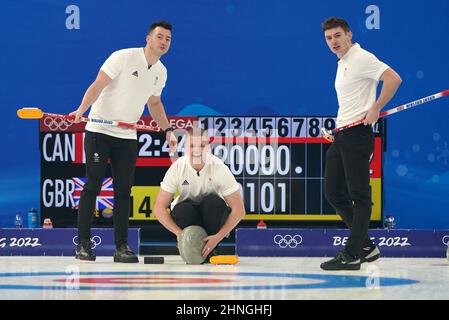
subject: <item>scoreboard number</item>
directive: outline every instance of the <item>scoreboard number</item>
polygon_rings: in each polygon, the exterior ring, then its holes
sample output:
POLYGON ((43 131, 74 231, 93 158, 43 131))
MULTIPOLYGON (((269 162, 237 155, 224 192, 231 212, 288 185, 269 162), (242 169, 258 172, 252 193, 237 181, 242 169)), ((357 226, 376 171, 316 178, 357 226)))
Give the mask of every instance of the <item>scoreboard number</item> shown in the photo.
POLYGON ((160 187, 158 186, 132 186, 131 197, 130 220, 156 220, 152 210, 154 206, 155 200, 159 191, 160 187))
POLYGON ((290 118, 276 118, 276 131, 277 137, 290 137, 291 123, 290 118))
POLYGON ((237 144, 232 146, 220 145, 212 146, 212 153, 219 158, 230 167, 231 172, 236 176, 240 175, 244 172, 247 176, 262 175, 267 176, 277 174, 283 176, 289 175, 290 171, 290 162, 291 157, 289 147, 286 145, 280 145, 276 146, 270 145, 259 146, 254 144, 245 145, 237 144))
POLYGON ((243 137, 244 135, 244 119, 242 118, 231 118, 230 121, 230 127, 229 125, 230 131, 230 136, 233 137, 243 137))
POLYGON ((140 147, 138 154, 140 156, 149 157, 153 156, 153 152, 151 151, 149 151, 149 147, 152 145, 153 139, 151 135, 149 134, 141 134, 139 137, 138 141, 144 145, 140 147))
POLYGON ((332 130, 336 128, 336 120, 333 118, 324 118, 323 121, 323 126, 325 129, 332 130))
POLYGON ((220 117, 216 118, 214 118, 214 132, 215 136, 227 137, 227 129, 229 129, 228 118, 220 117))
POLYGON ((266 181, 260 185, 254 182, 246 182, 243 187, 242 182, 239 182, 240 190, 246 206, 248 213, 260 212, 260 214, 273 213, 277 208, 276 213, 287 213, 287 184, 284 182, 275 183, 266 181))
POLYGON ((320 136, 321 132, 321 127, 322 127, 320 118, 312 118, 308 119, 308 137, 310 137, 315 138, 320 136))
POLYGON ((275 118, 261 118, 260 135, 262 137, 272 137, 275 131, 275 118))
POLYGON ((245 118, 245 137, 256 137, 258 136, 260 125, 259 127, 260 119, 258 118, 245 118))
POLYGON ((304 125, 306 121, 306 118, 301 118, 295 117, 293 118, 292 119, 292 132, 294 133, 293 137, 305 137, 307 136, 306 131, 306 126, 304 125))

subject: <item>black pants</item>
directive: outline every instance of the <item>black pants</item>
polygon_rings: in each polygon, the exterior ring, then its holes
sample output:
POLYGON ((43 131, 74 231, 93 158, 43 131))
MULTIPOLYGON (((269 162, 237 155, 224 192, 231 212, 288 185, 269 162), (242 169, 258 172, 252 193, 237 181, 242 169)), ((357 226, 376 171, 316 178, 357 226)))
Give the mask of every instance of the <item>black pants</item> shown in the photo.
POLYGON ((113 220, 115 235, 115 242, 117 246, 127 242, 128 236, 131 188, 134 182, 134 176, 137 153, 137 141, 132 139, 121 139, 103 134, 86 131, 85 135, 84 144, 86 159, 86 182, 80 198, 78 217, 78 237, 79 241, 89 241, 94 210, 95 208, 96 198, 100 192, 104 177, 109 158, 110 159, 112 171, 114 198, 113 220))
POLYGON ((171 213, 171 215, 177 225, 183 229, 192 225, 198 225, 203 227, 209 236, 217 233, 225 223, 230 213, 230 209, 222 198, 214 194, 210 194, 205 196, 199 204, 192 201, 188 200, 176 204, 171 213))
POLYGON ((355 127, 344 130, 336 134, 335 140, 327 151, 324 187, 325 196, 329 202, 341 217, 350 230, 350 235, 347 242, 346 247, 347 252, 354 256, 359 256, 362 246, 373 245, 368 236, 368 231, 372 206, 369 166, 370 168, 370 161, 374 148, 374 135, 371 126, 360 125, 355 127))

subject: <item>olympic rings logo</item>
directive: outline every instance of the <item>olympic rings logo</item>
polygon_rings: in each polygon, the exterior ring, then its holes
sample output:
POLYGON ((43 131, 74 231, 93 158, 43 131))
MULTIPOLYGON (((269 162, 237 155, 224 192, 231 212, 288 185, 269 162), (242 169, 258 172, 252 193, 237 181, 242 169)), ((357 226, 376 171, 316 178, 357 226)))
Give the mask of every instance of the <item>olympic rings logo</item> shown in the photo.
POLYGON ((442 243, 446 246, 449 246, 449 235, 445 235, 442 239, 442 243))
POLYGON ((279 247, 283 249, 288 247, 293 249, 294 248, 301 244, 303 240, 301 235, 297 234, 297 235, 292 236, 288 234, 284 236, 277 234, 273 239, 274 243, 278 245, 279 247))
MULTIPOLYGON (((101 244, 102 241, 100 236, 95 236, 90 239, 91 243, 91 249, 94 249, 101 244)), ((78 236, 75 236, 72 240, 73 244, 78 245, 78 236)))
POLYGON ((69 120, 65 119, 61 117, 45 117, 43 121, 45 125, 46 126, 52 131, 66 131, 72 124, 73 123, 69 120))

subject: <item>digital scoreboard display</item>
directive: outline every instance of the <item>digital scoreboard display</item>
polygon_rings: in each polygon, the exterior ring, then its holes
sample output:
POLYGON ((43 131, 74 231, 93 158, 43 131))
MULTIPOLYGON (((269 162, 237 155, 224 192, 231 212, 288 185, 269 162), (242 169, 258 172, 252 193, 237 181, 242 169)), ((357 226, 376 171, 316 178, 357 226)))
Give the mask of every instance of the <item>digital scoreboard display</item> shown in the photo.
MULTIPOLYGON (((155 220, 152 210, 162 180, 168 168, 177 157, 184 155, 185 140, 184 129, 196 126, 207 130, 210 137, 212 137, 211 152, 222 160, 228 166, 240 185, 247 213, 244 220, 313 221, 336 221, 340 219, 324 197, 323 188, 326 152, 331 144, 321 137, 321 126, 330 129, 335 128, 335 118, 329 117, 207 117, 168 117, 179 138, 178 148, 174 156, 170 157, 164 133, 153 131, 138 131, 138 158, 136 164, 135 183, 132 189, 130 220, 130 225, 144 225, 155 220)), ((84 123, 74 124, 60 118, 44 117, 40 122, 41 182, 41 218, 51 218, 55 226, 75 226, 77 221, 77 206, 85 180, 84 123)), ((375 126, 375 149, 371 162, 371 182, 373 205, 371 221, 382 221, 382 154, 384 139, 382 121, 375 126)), ((94 215, 94 224, 110 224, 114 207, 114 194, 111 170, 108 165, 100 194, 97 199, 94 215)), ((140 123, 156 127, 155 122, 149 117, 142 117, 140 123)))

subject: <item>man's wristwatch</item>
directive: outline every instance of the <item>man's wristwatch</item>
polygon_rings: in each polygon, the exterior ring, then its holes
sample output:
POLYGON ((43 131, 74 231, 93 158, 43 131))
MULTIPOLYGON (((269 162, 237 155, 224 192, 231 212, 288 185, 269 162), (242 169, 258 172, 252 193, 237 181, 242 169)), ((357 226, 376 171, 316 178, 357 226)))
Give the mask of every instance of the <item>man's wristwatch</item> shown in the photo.
POLYGON ((164 133, 169 133, 167 132, 172 131, 175 130, 171 127, 167 127, 169 128, 164 129, 164 133))

